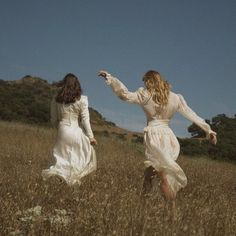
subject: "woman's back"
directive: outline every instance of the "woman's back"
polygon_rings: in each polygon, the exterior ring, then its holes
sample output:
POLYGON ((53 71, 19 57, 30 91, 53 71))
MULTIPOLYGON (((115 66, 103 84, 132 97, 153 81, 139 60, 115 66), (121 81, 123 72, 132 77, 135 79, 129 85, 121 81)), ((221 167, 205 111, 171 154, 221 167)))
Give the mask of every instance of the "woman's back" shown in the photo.
POLYGON ((52 99, 51 106, 51 121, 53 124, 58 126, 57 138, 53 150, 53 155, 56 160, 56 163, 48 169, 43 170, 42 174, 45 180, 51 176, 57 175, 63 178, 67 183, 71 185, 76 183, 80 184, 81 180, 83 177, 96 169, 96 157, 95 152, 92 146, 96 144, 90 124, 89 116, 88 101, 86 96, 81 95, 81 87, 78 78, 72 74, 67 74, 63 80, 58 83, 61 87, 55 99, 52 99), (80 128, 78 120, 81 120, 81 125, 83 126, 84 130, 80 128))
POLYGON ((147 119, 147 121, 150 121, 155 119, 160 120, 168 120, 172 118, 174 114, 178 109, 179 102, 179 98, 178 95, 173 92, 171 92, 169 93, 168 102, 166 106, 165 107, 161 107, 159 104, 155 103, 151 97, 146 89, 145 88, 143 92, 147 93, 147 96, 149 96, 149 98, 147 102, 141 105, 146 115, 147 119))
POLYGON ((91 139, 93 139, 94 138, 92 130, 90 124, 90 119, 88 105, 88 100, 87 96, 81 95, 81 98, 73 103, 67 103, 69 104, 61 103, 57 103, 53 98, 51 105, 51 122, 55 125, 59 123, 59 125, 74 126, 78 126, 78 120, 81 120, 82 125, 85 130, 86 135, 91 139))
POLYGON ((59 121, 72 121, 72 120, 76 121, 81 118, 81 113, 84 107, 84 103, 86 103, 87 99, 87 97, 82 95, 80 99, 81 100, 77 100, 73 103, 66 104, 62 103, 56 103, 57 111, 59 119, 59 121))

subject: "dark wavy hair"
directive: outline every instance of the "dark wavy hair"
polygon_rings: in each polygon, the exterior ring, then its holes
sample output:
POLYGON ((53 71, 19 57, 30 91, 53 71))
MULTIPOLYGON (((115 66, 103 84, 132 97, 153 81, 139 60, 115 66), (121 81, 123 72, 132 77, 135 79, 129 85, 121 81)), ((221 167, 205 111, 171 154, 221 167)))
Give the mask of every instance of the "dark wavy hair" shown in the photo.
POLYGON ((60 88, 60 89, 56 97, 56 102, 66 104, 73 103, 77 100, 80 100, 82 92, 81 86, 79 81, 77 77, 73 74, 72 73, 68 73, 63 79, 63 80, 57 83, 56 82, 56 86, 60 88))

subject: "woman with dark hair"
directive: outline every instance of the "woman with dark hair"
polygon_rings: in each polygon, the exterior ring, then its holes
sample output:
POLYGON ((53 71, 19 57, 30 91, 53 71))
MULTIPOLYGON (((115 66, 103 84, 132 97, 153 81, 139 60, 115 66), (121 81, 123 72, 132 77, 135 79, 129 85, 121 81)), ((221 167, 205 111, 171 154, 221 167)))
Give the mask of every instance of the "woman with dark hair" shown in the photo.
POLYGON ((144 173, 145 176, 143 189, 145 194, 151 190, 152 184, 152 179, 155 175, 159 176, 161 181, 160 188, 167 200, 174 200, 178 191, 186 186, 187 180, 185 174, 181 168, 176 162, 179 154, 180 148, 178 141, 172 130, 169 127, 169 123, 175 112, 179 112, 185 117, 196 124, 205 131, 207 137, 211 143, 216 144, 217 141, 215 132, 211 130, 211 127, 190 108, 185 101, 182 95, 172 92, 170 84, 162 78, 162 76, 156 71, 149 71, 144 75, 143 80, 145 88, 141 88, 134 92, 130 92, 123 83, 106 71, 100 71, 98 75, 103 77, 116 95, 124 101, 137 104, 141 106, 147 118, 147 125, 144 130, 145 155, 147 159, 145 162, 146 169, 144 173))
POLYGON ((58 131, 56 143, 53 150, 53 155, 56 160, 56 164, 48 169, 42 171, 43 178, 46 179, 53 175, 57 175, 61 177, 70 185, 77 183, 81 184, 81 178, 95 170, 96 170, 96 157, 94 149, 92 145, 96 145, 97 141, 94 137, 90 124, 90 120, 88 106, 88 101, 87 96, 82 95, 82 92, 79 80, 74 74, 68 73, 63 80, 56 84, 60 89, 58 93, 51 103, 51 123, 58 126, 58 131), (78 120, 80 120, 85 131, 85 134, 78 124, 78 120))

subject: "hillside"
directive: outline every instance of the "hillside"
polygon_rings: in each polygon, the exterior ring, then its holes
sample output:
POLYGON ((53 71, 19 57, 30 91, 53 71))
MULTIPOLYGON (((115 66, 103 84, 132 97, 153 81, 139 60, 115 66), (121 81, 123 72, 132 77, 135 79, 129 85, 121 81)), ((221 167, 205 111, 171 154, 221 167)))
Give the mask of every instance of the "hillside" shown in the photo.
POLYGON ((58 178, 54 177, 44 182, 41 177, 41 171, 54 162, 51 153, 55 138, 56 130, 42 127, 10 122, 0 122, 0 139, 0 230, 0 235, 78 235, 82 236, 93 235, 113 235, 117 236, 130 235, 161 235, 172 236, 207 235, 222 236, 235 235, 236 229, 235 218, 236 220, 235 184, 236 176, 235 165, 225 162, 220 162, 202 158, 188 158, 184 156, 179 157, 178 162, 185 172, 188 179, 188 186, 179 192, 176 202, 176 211, 171 210, 170 204, 165 205, 164 200, 159 191, 154 190, 151 196, 144 198, 140 195, 142 184, 144 165, 144 152, 143 145, 123 140, 114 136, 108 138, 103 133, 97 134, 98 144, 96 149, 98 164, 97 171, 83 179, 81 186, 69 187, 58 178))
MULTIPOLYGON (((20 122, 42 126, 50 126, 50 103, 52 98, 57 92, 56 88, 50 84, 45 80, 41 78, 27 75, 22 78, 18 80, 8 81, 0 80, 0 120, 5 121, 20 122)), ((142 142, 142 134, 136 132, 132 132, 128 130, 118 127, 115 123, 106 120, 98 111, 91 107, 89 107, 91 124, 93 130, 96 135, 102 134, 108 137, 114 136, 120 139, 126 140, 127 139, 132 140, 135 142, 142 142)))
MULTIPOLYGON (((42 125, 49 125, 50 115, 50 103, 52 96, 56 93, 56 89, 44 79, 38 77, 34 77, 27 75, 21 79, 13 81, 8 81, 0 80, 0 101, 1 105, 0 110, 0 120, 11 121, 15 121, 33 124, 42 125)), ((101 132, 105 130, 109 132, 124 133, 129 133, 129 132, 116 126, 113 122, 108 121, 96 110, 90 107, 90 113, 92 128, 97 132, 101 132)))
MULTIPOLYGON (((50 107, 50 103, 52 96, 56 93, 56 89, 50 84, 45 80, 40 78, 27 75, 20 80, 12 81, 0 81, 0 101, 3 105, 0 109, 0 119, 4 120, 23 121, 28 123, 32 123, 43 124, 49 123, 50 118, 49 115, 50 107)), ((116 126, 111 122, 107 122, 102 116, 99 112, 92 108, 90 108, 91 119, 91 123, 101 125, 105 125, 116 126)))
POLYGON ((205 133, 199 127, 194 124, 189 126, 188 130, 191 134, 193 138, 187 139, 183 139, 179 140, 181 145, 182 150, 181 150, 183 154, 190 155, 203 155, 208 156, 214 159, 221 159, 233 161, 235 162, 236 160, 236 115, 233 117, 229 117, 224 114, 220 114, 215 116, 210 120, 206 121, 217 134, 218 141, 216 145, 210 145, 208 141, 205 140, 205 133))
MULTIPOLYGON (((0 80, 0 120, 21 122, 40 125, 48 126, 50 125, 49 121, 50 103, 52 96, 56 93, 56 89, 44 79, 27 75, 20 80, 12 81, 8 81, 0 80)), ((207 121, 211 126, 213 130, 217 131, 218 143, 216 146, 210 145, 208 141, 204 140, 205 134, 200 128, 193 124, 187 130, 192 134, 193 138, 179 139, 181 147, 181 153, 190 156, 207 156, 216 159, 226 159, 232 161, 236 161, 236 117, 228 117, 224 114, 220 114, 207 121)), ((102 134, 107 136, 116 136, 121 139, 132 139, 134 142, 143 143, 143 138, 142 134, 129 131, 116 126, 113 122, 108 121, 96 110, 90 107, 91 125, 95 135, 102 134)))

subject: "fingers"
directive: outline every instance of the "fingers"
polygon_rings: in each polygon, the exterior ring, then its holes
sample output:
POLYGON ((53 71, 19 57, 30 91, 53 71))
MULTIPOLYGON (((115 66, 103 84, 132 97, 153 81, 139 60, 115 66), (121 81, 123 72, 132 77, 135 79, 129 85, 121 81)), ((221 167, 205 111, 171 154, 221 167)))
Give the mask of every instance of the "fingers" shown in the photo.
POLYGON ((215 145, 217 144, 217 139, 218 138, 214 137, 213 142, 214 146, 215 145))
POLYGON ((104 73, 100 73, 97 75, 105 78, 106 78, 106 74, 104 73))
POLYGON ((107 71, 103 70, 101 70, 97 73, 107 73, 107 71))
POLYGON ((216 134, 212 133, 210 135, 210 142, 215 145, 216 145, 217 141, 217 139, 216 134))
POLYGON ((107 72, 103 70, 101 70, 98 72, 98 76, 102 76, 107 74, 107 72))
POLYGON ((94 146, 98 144, 97 143, 96 139, 92 139, 91 141, 90 139, 90 144, 94 146))
POLYGON ((98 72, 98 76, 100 76, 106 78, 108 74, 108 72, 103 70, 102 70, 98 72))

